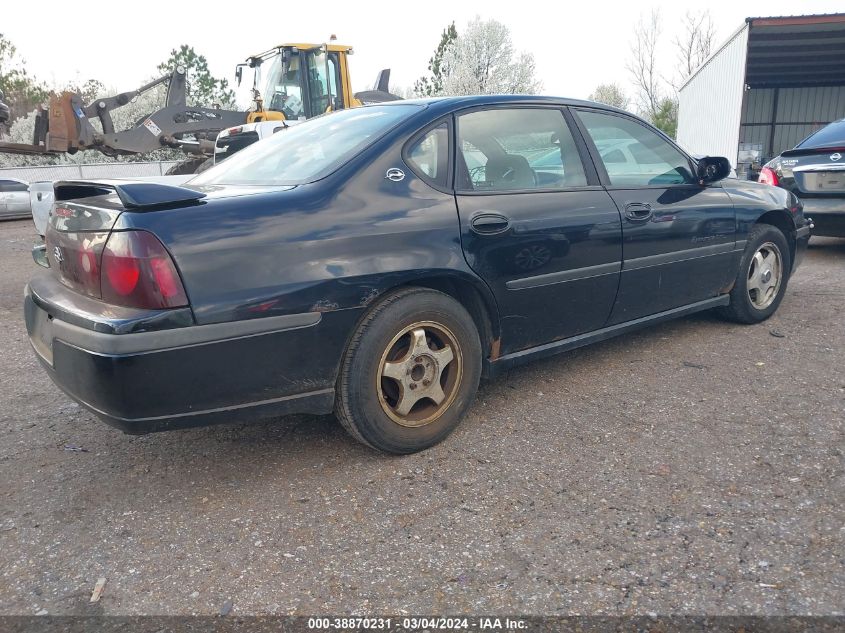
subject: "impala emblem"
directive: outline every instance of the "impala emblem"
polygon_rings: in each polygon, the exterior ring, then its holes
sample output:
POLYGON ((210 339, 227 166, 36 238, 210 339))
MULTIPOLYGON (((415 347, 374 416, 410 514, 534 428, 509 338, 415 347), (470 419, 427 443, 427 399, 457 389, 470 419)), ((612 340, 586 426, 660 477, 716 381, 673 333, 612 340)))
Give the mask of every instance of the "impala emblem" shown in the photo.
POLYGON ((398 182, 402 181, 405 177, 405 173, 401 169, 395 168, 391 168, 386 171, 385 178, 394 182, 398 182))
POLYGON ((830 156, 830 160, 835 161, 839 161, 842 157, 842 156, 839 152, 835 153, 830 156))
POLYGON ((59 246, 55 246, 53 250, 53 256, 57 263, 61 263, 63 261, 63 257, 62 252, 59 246))

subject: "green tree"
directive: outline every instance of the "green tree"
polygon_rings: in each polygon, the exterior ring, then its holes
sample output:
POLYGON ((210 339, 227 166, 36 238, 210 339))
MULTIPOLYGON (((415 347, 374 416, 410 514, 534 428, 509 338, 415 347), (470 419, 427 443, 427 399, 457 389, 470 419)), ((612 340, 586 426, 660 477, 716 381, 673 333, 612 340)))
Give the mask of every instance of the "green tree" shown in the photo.
POLYGON ((103 83, 95 79, 89 79, 84 82, 72 82, 67 84, 64 91, 74 92, 79 94, 83 102, 87 105, 103 95, 105 91, 105 87, 103 83))
POLYGON ((430 74, 422 77, 415 82, 413 90, 415 96, 421 97, 436 96, 442 94, 443 88, 443 77, 448 74, 448 67, 444 62, 444 56, 458 36, 454 21, 449 26, 444 29, 441 35, 441 39, 433 55, 429 61, 428 68, 430 74))
POLYGON ((232 107, 235 100, 235 92, 229 88, 228 80, 214 77, 209 70, 207 60, 203 55, 197 54, 193 47, 183 44, 178 50, 173 49, 168 59, 157 66, 157 70, 161 73, 169 73, 178 66, 184 67, 187 71, 188 84, 187 89, 187 105, 210 107, 213 103, 225 108, 232 107))
POLYGON ((46 87, 28 74, 25 65, 25 61, 18 56, 16 48, 11 42, 0 33, 0 90, 4 95, 4 102, 10 106, 12 116, 10 123, 16 118, 29 112, 49 97, 49 92, 46 87))
POLYGON ((670 97, 665 97, 660 100, 657 109, 652 118, 652 124, 673 139, 676 138, 678 118, 678 102, 676 98, 670 97))

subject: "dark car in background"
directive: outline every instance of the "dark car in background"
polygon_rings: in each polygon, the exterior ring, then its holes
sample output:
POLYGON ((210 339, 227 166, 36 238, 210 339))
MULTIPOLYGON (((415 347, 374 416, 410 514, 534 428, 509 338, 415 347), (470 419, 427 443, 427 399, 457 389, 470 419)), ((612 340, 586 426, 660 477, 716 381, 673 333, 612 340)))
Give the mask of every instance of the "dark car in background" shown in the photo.
POLYGON ((8 123, 10 119, 10 108, 4 101, 5 96, 2 90, 0 90, 0 124, 8 123))
POLYGON ((826 126, 811 135, 792 149, 784 152, 763 167, 759 177, 760 182, 780 187, 793 193, 803 202, 805 214, 813 220, 814 228, 813 235, 845 237, 845 119, 841 119, 826 126))
POLYGON ((479 381, 516 365, 702 310, 713 309, 734 322, 757 323, 773 315, 806 248, 810 230, 796 196, 782 189, 725 178, 731 167, 724 157, 693 159, 665 135, 630 114, 596 103, 530 96, 477 96, 366 106, 314 118, 248 147, 179 188, 151 182, 58 182, 45 244, 33 253, 49 270, 31 280, 25 293, 25 317, 30 340, 43 366, 61 388, 107 422, 132 434, 297 412, 334 413, 353 437, 384 452, 409 453, 438 443, 456 427, 472 403, 479 381), (599 147, 625 147, 626 155, 607 164, 599 147))

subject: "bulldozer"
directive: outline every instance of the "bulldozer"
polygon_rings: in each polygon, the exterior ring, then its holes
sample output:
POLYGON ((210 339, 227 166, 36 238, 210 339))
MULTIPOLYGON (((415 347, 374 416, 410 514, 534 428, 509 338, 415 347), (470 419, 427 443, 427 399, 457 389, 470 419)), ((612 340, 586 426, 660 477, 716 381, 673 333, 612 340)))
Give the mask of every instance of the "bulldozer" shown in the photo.
POLYGON ((353 51, 352 47, 335 43, 333 35, 329 44, 280 44, 237 65, 235 74, 239 85, 246 67, 253 70, 253 106, 247 111, 227 110, 213 104, 205 107, 187 106, 186 101, 187 72, 183 66, 135 90, 96 100, 86 105, 77 93, 67 92, 52 97, 47 108, 41 107, 37 113, 32 144, 0 142, 0 152, 49 155, 95 149, 111 156, 148 153, 164 147, 180 149, 190 156, 170 173, 193 173, 285 127, 317 115, 368 103, 398 99, 387 91, 390 70, 381 71, 373 90, 352 94, 348 60, 353 51), (168 85, 164 107, 144 117, 127 130, 116 131, 111 113, 142 94, 163 84, 168 85), (263 68, 267 68, 266 81, 262 82, 263 68))

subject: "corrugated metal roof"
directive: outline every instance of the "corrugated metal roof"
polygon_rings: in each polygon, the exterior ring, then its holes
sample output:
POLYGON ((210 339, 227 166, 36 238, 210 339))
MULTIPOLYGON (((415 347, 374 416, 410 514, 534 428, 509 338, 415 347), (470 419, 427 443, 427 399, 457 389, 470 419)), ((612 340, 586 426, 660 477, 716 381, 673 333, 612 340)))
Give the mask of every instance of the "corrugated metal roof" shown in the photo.
POLYGON ((718 48, 681 86, 681 91, 745 29, 749 29, 747 62, 745 83, 752 87, 795 86, 809 85, 816 86, 845 84, 845 17, 845 13, 759 17, 751 17, 718 48))
POLYGON ((748 19, 750 28, 746 75, 746 84, 752 88, 808 86, 832 86, 845 84, 845 14, 818 15, 748 19))
POLYGON ((840 21, 845 21, 845 13, 829 13, 825 14, 803 14, 783 16, 770 16, 750 17, 746 18, 746 22, 759 25, 763 25, 767 23, 796 24, 807 24, 823 22, 840 21))

